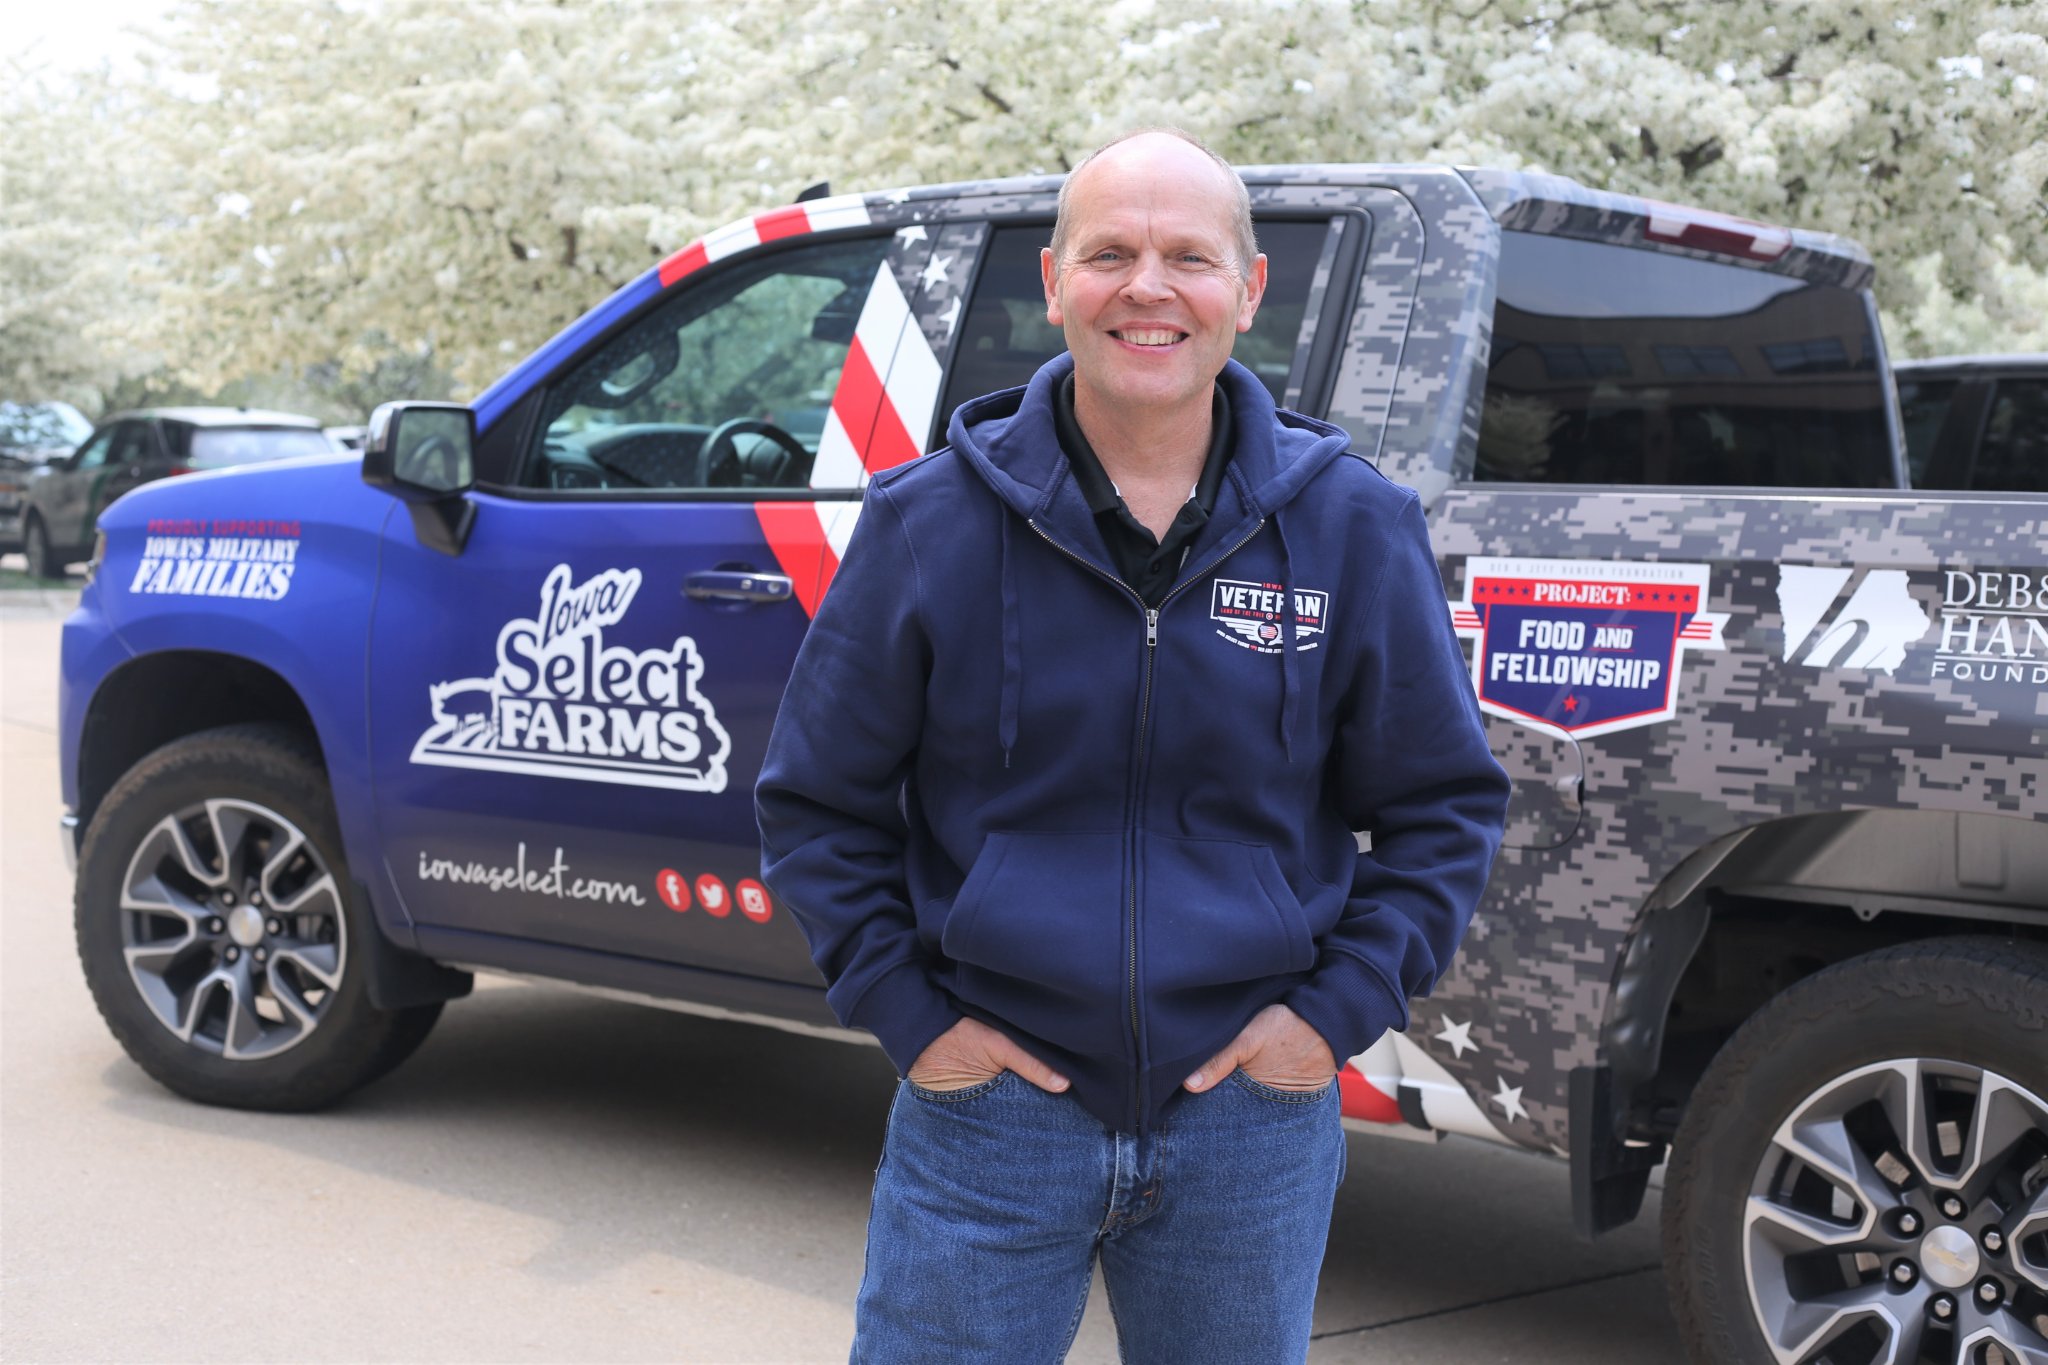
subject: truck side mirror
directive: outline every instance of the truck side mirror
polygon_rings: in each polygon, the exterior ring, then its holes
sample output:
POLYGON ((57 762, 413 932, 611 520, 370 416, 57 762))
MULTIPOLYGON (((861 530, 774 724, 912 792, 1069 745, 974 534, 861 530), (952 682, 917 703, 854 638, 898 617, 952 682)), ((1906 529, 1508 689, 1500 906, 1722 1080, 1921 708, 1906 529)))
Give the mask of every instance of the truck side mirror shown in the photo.
POLYGON ((363 481, 407 503, 417 537, 422 544, 453 557, 461 553, 475 519, 476 505, 464 495, 474 486, 474 412, 463 404, 400 402, 380 405, 370 417, 361 470, 363 481))

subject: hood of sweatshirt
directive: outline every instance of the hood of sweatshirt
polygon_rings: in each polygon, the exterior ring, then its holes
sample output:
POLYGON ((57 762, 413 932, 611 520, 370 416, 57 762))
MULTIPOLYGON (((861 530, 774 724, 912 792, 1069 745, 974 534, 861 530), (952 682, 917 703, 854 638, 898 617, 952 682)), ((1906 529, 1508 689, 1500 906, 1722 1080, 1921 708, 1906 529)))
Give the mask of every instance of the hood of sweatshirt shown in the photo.
MULTIPOLYGON (((1070 354, 1062 354, 1040 368, 1029 384, 961 404, 949 421, 948 441, 1016 516, 1003 521, 1001 552, 1002 686, 997 738, 1007 766, 1016 743, 1022 663, 1017 624, 1019 587, 1011 541, 1019 529, 1042 536, 1111 581, 1121 583, 1058 438, 1054 416, 1055 395, 1074 365, 1070 354)), ((1208 524, 1190 547, 1176 588, 1200 575, 1219 548, 1234 545, 1271 521, 1282 557, 1283 643, 1275 717, 1276 735, 1290 761, 1294 758, 1300 690, 1295 644, 1294 576, 1282 511, 1323 468, 1348 450, 1349 434, 1330 424, 1276 407, 1265 385, 1245 367, 1231 359, 1217 377, 1228 399, 1235 433, 1233 454, 1208 524)))

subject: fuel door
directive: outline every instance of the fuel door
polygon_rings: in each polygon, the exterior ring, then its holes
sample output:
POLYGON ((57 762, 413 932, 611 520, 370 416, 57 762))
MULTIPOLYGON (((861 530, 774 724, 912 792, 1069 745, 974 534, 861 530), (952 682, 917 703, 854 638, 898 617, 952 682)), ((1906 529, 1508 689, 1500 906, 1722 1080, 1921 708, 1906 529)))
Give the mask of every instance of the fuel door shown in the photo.
POLYGON ((1513 782, 1504 838, 1505 847, 1538 850, 1554 849, 1568 842, 1577 831, 1582 809, 1585 770, 1583 752, 1572 736, 1539 729, 1492 714, 1484 717, 1490 750, 1513 782))

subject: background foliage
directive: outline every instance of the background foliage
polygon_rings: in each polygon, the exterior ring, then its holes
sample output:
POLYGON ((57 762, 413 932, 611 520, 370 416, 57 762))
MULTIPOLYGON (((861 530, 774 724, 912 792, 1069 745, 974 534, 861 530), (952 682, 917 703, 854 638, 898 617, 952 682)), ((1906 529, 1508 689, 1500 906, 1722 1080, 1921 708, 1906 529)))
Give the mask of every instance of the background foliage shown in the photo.
POLYGON ((839 191, 1063 169, 1111 132, 1136 122, 1177 122, 1239 161, 1444 160, 1553 170, 1588 183, 1856 237, 1875 254, 1894 353, 2048 347, 2048 2, 1968 0, 1932 5, 1800 0, 834 0, 501 0, 486 6, 423 0, 182 0, 138 67, 73 76, 14 70, 0 97, 0 387, 11 397, 132 398, 246 391, 356 417, 370 398, 473 392, 591 304, 709 226, 781 201, 823 178, 839 191))

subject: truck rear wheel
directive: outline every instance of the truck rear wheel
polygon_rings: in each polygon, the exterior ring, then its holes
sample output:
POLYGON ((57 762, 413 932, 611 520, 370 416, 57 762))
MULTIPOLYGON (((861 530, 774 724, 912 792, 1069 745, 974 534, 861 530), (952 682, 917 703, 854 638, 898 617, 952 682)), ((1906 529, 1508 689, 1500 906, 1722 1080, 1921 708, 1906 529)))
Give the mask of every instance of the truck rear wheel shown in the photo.
POLYGON ((1983 938, 1950 938, 1900 946, 1838 964, 1790 988, 1747 1021, 1721 1050, 1689 1102, 1668 1174, 1662 1224, 1667 1282, 1688 1354, 1701 1365, 1908 1365, 1926 1360, 1974 1365, 2037 1365, 2048 1360, 2048 954, 2035 945, 1983 938))
POLYGON ((378 932, 352 894, 323 769, 309 745, 289 729, 243 724, 202 732, 163 746, 127 772, 102 802, 81 850, 75 897, 76 940, 87 983, 109 1028, 133 1060, 163 1086, 203 1103, 264 1110, 306 1110, 324 1106, 393 1068, 421 1044, 439 1014, 439 1004, 386 1011, 373 1007, 367 989, 366 936, 378 932))

